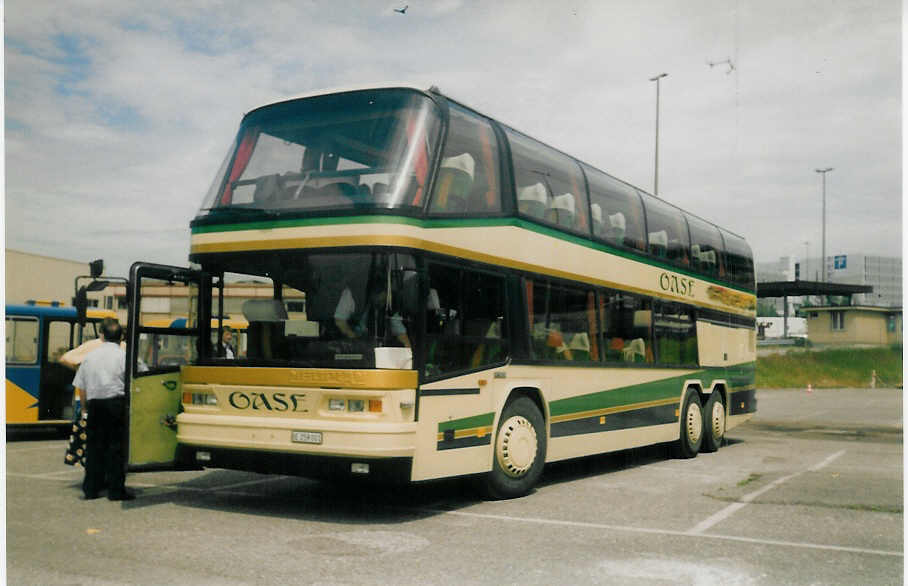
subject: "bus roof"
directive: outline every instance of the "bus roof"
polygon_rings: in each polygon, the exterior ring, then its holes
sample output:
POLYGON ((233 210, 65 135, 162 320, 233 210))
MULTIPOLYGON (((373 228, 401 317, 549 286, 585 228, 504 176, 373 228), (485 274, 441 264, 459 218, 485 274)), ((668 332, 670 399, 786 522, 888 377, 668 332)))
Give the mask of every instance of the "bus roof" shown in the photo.
POLYGON ((422 93, 427 93, 431 90, 423 87, 419 84, 415 84, 411 82, 378 82, 374 83, 355 84, 348 86, 342 86, 331 88, 326 88, 314 90, 297 95, 279 99, 264 105, 254 108, 250 112, 277 104, 296 100, 329 95, 360 91, 396 89, 403 89, 416 91, 422 93))
MULTIPOLYGON (((36 304, 6 304, 5 309, 6 315, 32 316, 37 317, 76 318, 77 314, 76 309, 71 306, 36 304)), ((114 311, 105 309, 95 309, 89 308, 86 313, 87 318, 93 320, 97 320, 109 317, 116 319, 117 315, 114 311)))
POLYGON ((282 103, 303 99, 350 92, 374 90, 403 89, 415 91, 429 95, 436 94, 457 105, 475 112, 517 132, 533 139, 567 156, 581 164, 601 172, 649 197, 659 200, 683 213, 703 221, 727 233, 747 241, 743 236, 689 211, 673 203, 606 172, 597 167, 522 131, 516 126, 512 125, 498 117, 491 116, 480 111, 461 100, 442 92, 437 86, 433 85, 426 89, 413 82, 376 82, 315 90, 269 103, 249 111, 247 115, 254 111, 282 103))
POLYGON ((6 316, 12 315, 42 317, 55 317, 76 318, 76 309, 71 306, 55 306, 24 304, 6 304, 5 309, 6 316))

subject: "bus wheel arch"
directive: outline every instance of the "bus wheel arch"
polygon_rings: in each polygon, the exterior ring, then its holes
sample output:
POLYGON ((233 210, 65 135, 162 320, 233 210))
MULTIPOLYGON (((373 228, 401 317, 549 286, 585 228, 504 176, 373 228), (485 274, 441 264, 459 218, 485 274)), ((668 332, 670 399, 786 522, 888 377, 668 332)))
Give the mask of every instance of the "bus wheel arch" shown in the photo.
POLYGON ((547 450, 547 426, 539 392, 533 389, 515 389, 510 394, 504 405, 493 440, 492 469, 485 476, 484 488, 487 495, 494 499, 505 499, 523 496, 531 491, 538 481, 543 469, 547 450))
POLYGON ((726 429, 727 407, 728 403, 724 385, 716 385, 703 405, 703 420, 704 426, 701 452, 714 452, 718 450, 724 440, 726 429))

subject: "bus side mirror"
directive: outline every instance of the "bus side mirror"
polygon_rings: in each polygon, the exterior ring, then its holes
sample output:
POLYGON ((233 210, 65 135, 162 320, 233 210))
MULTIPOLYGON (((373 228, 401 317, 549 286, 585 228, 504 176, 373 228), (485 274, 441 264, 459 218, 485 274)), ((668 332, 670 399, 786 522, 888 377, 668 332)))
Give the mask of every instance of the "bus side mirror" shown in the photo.
POLYGON ((103 259, 97 259, 89 263, 90 272, 91 278, 97 278, 103 274, 103 259))
POLYGON ((88 304, 86 287, 84 286, 77 290, 73 303, 77 313, 77 319, 80 326, 84 326, 85 325, 87 309, 88 304))

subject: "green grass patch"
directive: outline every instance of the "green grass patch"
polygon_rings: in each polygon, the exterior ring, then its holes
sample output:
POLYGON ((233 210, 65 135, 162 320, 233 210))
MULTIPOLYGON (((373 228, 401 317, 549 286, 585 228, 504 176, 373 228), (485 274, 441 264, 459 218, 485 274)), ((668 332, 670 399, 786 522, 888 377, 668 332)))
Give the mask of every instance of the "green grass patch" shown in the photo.
POLYGON ((818 388, 870 388, 872 370, 877 372, 877 387, 893 387, 902 385, 902 347, 880 348, 848 348, 813 351, 796 348, 785 353, 758 357, 756 372, 756 388, 803 388, 810 384, 818 388))
POLYGON ((743 487, 762 478, 762 474, 751 473, 748 477, 738 482, 737 485, 739 487, 743 487))

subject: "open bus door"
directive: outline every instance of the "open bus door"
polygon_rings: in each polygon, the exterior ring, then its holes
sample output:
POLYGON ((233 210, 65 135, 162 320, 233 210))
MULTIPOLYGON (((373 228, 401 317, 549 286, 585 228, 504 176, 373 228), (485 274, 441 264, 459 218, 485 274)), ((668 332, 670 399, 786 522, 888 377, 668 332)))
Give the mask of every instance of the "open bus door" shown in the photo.
POLYGON ((202 350, 200 342, 209 338, 210 324, 208 319, 200 320, 199 315, 208 315, 211 296, 211 280, 205 273, 186 268, 146 263, 136 263, 131 266, 128 292, 130 301, 127 334, 127 360, 126 379, 128 414, 127 458, 129 470, 173 468, 176 464, 176 420, 181 404, 180 367, 195 360, 202 350), (163 295, 171 300, 188 299, 188 318, 181 327, 143 326, 143 289, 157 291, 154 299, 149 295, 144 313, 158 313, 170 310, 155 306, 163 295), (161 288, 184 287, 184 294, 162 295, 161 288))

